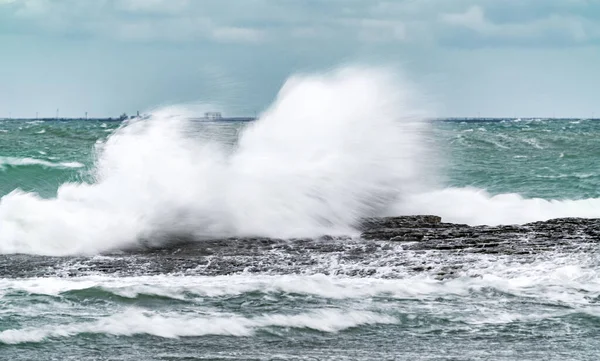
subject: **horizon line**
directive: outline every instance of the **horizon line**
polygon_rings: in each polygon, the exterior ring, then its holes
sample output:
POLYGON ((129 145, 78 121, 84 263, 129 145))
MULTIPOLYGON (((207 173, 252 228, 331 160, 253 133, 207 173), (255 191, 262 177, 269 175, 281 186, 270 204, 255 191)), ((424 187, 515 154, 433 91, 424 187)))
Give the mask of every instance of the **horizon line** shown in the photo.
MULTIPOLYGON (((444 117, 427 117, 424 119, 432 120, 459 121, 463 120, 467 121, 472 120, 549 120, 600 120, 600 117, 582 117, 572 116, 562 117, 552 116, 553 117, 539 116, 518 117, 510 116, 509 117, 503 116, 446 116, 444 117)), ((136 116, 131 116, 124 118, 121 116, 107 116, 103 117, 24 117, 8 117, 0 118, 1 121, 19 120, 36 121, 34 120, 47 121, 74 120, 84 120, 97 121, 101 120, 108 121, 122 121, 136 118, 136 116)), ((258 118, 254 116, 233 116, 231 117, 222 117, 221 120, 249 119, 257 120, 258 118)), ((203 117, 190 117, 190 119, 207 119, 203 117)), ((211 119, 217 121, 220 119, 211 119)))

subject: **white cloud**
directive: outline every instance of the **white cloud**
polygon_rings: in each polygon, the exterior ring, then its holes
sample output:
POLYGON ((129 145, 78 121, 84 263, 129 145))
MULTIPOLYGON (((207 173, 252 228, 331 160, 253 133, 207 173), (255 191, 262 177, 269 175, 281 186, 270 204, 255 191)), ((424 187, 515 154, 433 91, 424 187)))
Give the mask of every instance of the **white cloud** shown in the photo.
POLYGON ((115 8, 123 11, 135 13, 172 14, 180 14, 189 9, 190 7, 190 0, 116 0, 115 4, 115 8))
POLYGON ((16 15, 20 17, 36 17, 41 16, 45 14, 49 11, 50 7, 49 1, 41 0, 22 0, 17 3, 18 9, 16 15))
POLYGON ((227 42, 259 42, 265 39, 265 33, 260 30, 250 28, 236 27, 215 27, 211 32, 213 38, 218 41, 227 42))
POLYGON ((0 0, 0 4, 11 4, 0 15, 1 19, 13 17, 17 20, 11 23, 34 32, 36 28, 48 34, 71 34, 118 39, 124 41, 199 41, 259 43, 295 41, 299 42, 324 41, 404 43, 453 46, 470 42, 474 46, 481 46, 487 40, 505 45, 522 45, 551 44, 554 37, 557 43, 586 44, 600 41, 600 27, 591 15, 582 15, 586 3, 582 1, 548 0, 543 3, 532 0, 507 0, 500 5, 496 0, 347 0, 343 1, 325 0, 306 2, 267 0, 236 0, 220 1, 198 0, 0 0))
POLYGON ((359 29, 359 38, 365 41, 403 41, 407 40, 407 30, 405 24, 399 21, 384 20, 378 19, 362 19, 355 22, 359 29))
POLYGON ((154 41, 183 42, 210 40, 220 42, 245 43, 255 43, 265 40, 265 35, 262 31, 250 28, 232 27, 223 27, 213 23, 210 19, 199 17, 188 18, 170 18, 150 21, 148 20, 135 20, 117 23, 110 25, 103 24, 101 28, 94 29, 94 32, 104 34, 125 41, 133 41, 150 42, 154 41))
POLYGON ((292 37, 299 38, 313 38, 319 36, 319 34, 323 34, 325 31, 325 29, 314 26, 301 26, 299 27, 292 27, 291 29, 291 33, 292 37))
POLYGON ((475 30, 482 31, 486 31, 491 25, 485 18, 484 10, 479 6, 470 6, 465 12, 461 13, 450 13, 441 15, 441 20, 448 24, 462 26, 475 30))
POLYGON ((548 16, 527 22, 513 22, 495 23, 487 18, 483 8, 477 6, 473 6, 461 13, 449 13, 440 15, 441 21, 447 25, 468 29, 483 37, 483 39, 520 42, 550 44, 554 42, 559 43, 582 43, 588 41, 599 40, 600 34, 600 25, 577 16, 552 14, 548 16))

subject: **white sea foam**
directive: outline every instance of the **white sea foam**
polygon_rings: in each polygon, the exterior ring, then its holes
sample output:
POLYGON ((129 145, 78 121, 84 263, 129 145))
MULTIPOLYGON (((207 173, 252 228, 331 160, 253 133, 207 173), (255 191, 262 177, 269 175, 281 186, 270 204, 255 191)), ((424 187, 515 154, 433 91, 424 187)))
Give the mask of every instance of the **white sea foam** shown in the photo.
POLYGON ((27 157, 23 158, 13 157, 6 157, 0 156, 0 170, 4 169, 8 166, 16 167, 21 166, 28 166, 35 165, 50 168, 80 168, 85 166, 82 163, 76 162, 52 162, 40 159, 33 158, 27 157))
MULTIPOLYGON (((11 329, 0 332, 0 343, 40 342, 49 338, 73 337, 85 333, 125 336, 145 334, 161 337, 176 337, 214 335, 249 336, 259 330, 280 333, 279 327, 335 332, 364 325, 421 322, 413 320, 415 316, 435 319, 447 321, 475 328, 493 324, 529 322, 584 313, 597 317, 600 313, 597 303, 600 292, 600 276, 597 256, 591 253, 539 255, 526 263, 512 257, 476 255, 477 261, 458 273, 455 278, 442 280, 432 278, 425 273, 408 275, 400 279, 342 277, 326 275, 275 275, 245 274, 212 277, 163 275, 130 277, 96 276, 69 278, 0 279, 0 301, 5 305, 0 312, 0 316, 16 314, 36 321, 36 326, 11 329), (79 302, 71 292, 90 288, 101 289, 120 296, 133 298, 139 295, 154 295, 182 300, 186 305, 166 312, 126 308, 130 302, 121 303, 110 296, 107 307, 97 307, 98 303, 79 302), (261 302, 284 304, 292 301, 297 309, 295 314, 281 313, 260 314, 261 302), (229 309, 229 305, 238 305, 237 300, 231 302, 230 297, 254 298, 246 308, 253 316, 240 315, 229 309), (57 310, 71 315, 70 321, 54 316, 57 310), (52 299, 40 303, 40 295, 50 295, 52 299), (336 308, 311 308, 326 304, 336 308), (78 317, 89 321, 77 322, 78 317)), ((90 301, 91 294, 85 292, 85 299, 90 301)))
POLYGON ((250 336, 258 329, 277 327, 317 330, 323 332, 337 332, 362 325, 389 324, 398 322, 394 317, 367 311, 359 311, 331 309, 321 309, 293 315, 281 314, 264 315, 250 318, 233 315, 201 315, 193 316, 171 315, 162 315, 137 309, 132 309, 125 312, 99 319, 97 321, 19 329, 7 330, 0 332, 0 342, 7 344, 15 344, 27 342, 40 342, 47 338, 61 338, 74 336, 83 333, 105 334, 121 336, 128 336, 144 334, 167 338, 174 338, 190 336, 218 335, 237 336, 250 336))
MULTIPOLYGON (((251 293, 261 293, 265 295, 288 295, 316 297, 337 300, 365 299, 383 297, 390 299, 434 300, 440 297, 458 297, 473 298, 475 293, 493 289, 510 295, 535 299, 542 303, 565 304, 572 307, 593 305, 600 294, 600 274, 597 270, 598 256, 586 253, 556 254, 534 258, 525 263, 518 259, 481 255, 460 262, 469 262, 469 266, 457 273, 455 278, 441 280, 426 272, 408 273, 397 279, 371 277, 361 278, 322 275, 280 275, 244 274, 221 276, 185 276, 169 275, 118 277, 102 275, 68 278, 58 278, 0 279, 0 299, 24 293, 36 295, 63 296, 73 291, 96 289, 124 297, 135 298, 141 295, 159 296, 205 304, 207 298, 235 297, 251 293)), ((424 259, 436 258, 434 254, 424 259)), ((402 256, 410 258, 410 253, 402 256)))
POLYGON ((45 200, 32 193, 14 192, 4 197, 0 204, 0 253, 68 254, 96 252, 135 244, 140 239, 155 239, 175 233, 192 234, 199 237, 226 235, 309 236, 325 233, 349 233, 354 223, 363 217, 379 214, 394 201, 406 194, 422 187, 428 178, 423 165, 427 164, 422 133, 427 130, 418 113, 407 105, 410 94, 389 72, 370 69, 345 68, 328 74, 293 77, 286 82, 272 106, 243 131, 232 153, 216 140, 190 136, 186 120, 191 114, 185 109, 170 108, 155 112, 149 120, 134 121, 118 130, 101 148, 96 166, 96 184, 63 184, 54 199, 45 200))
POLYGON ((405 198, 404 202, 397 204, 391 214, 435 214, 441 216, 445 222, 463 223, 474 225, 523 224, 523 223, 567 217, 600 218, 600 198, 576 200, 548 200, 536 198, 524 198, 518 194, 506 194, 492 195, 482 189, 472 188, 448 188, 420 193, 416 193, 405 198))
MULTIPOLYGON (((349 299, 382 296, 401 298, 418 298, 447 293, 448 289, 439 281, 426 276, 419 276, 398 280, 349 278, 320 275, 303 276, 297 275, 252 275, 216 276, 212 277, 198 276, 183 277, 164 275, 163 276, 115 277, 94 276, 77 278, 54 278, 8 279, 0 280, 0 300, 4 295, 25 292, 30 294, 56 296, 64 294, 68 292, 93 288, 100 289, 123 297, 134 298, 140 295, 162 296, 177 299, 190 299, 208 297, 231 297, 253 292, 259 292, 267 294, 294 294, 336 299, 349 299)), ((469 290, 465 288, 459 292, 466 294, 469 290)))

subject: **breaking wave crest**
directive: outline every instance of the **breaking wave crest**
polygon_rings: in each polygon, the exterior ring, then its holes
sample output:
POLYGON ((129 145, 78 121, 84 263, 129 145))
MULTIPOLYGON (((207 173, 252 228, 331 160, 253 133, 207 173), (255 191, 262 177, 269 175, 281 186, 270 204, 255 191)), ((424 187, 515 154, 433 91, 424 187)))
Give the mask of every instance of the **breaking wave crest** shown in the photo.
POLYGON ((323 309, 292 315, 278 314, 258 316, 249 318, 235 315, 200 315, 196 316, 166 315, 160 315, 138 309, 132 309, 125 312, 102 318, 96 321, 27 329, 8 330, 0 332, 0 342, 7 344, 16 344, 28 342, 40 342, 48 338, 64 338, 84 334, 104 334, 122 336, 129 336, 143 334, 167 338, 212 335, 243 336, 251 336, 256 330, 261 329, 279 327, 303 329, 309 329, 324 332, 337 332, 362 325, 389 324, 398 322, 394 317, 367 311, 345 311, 334 309, 323 309))
POLYGON ((40 166, 46 168, 57 168, 62 169, 77 168, 81 168, 85 166, 82 163, 76 162, 53 162, 45 160, 27 157, 23 158, 13 157, 4 157, 0 156, 0 171, 6 170, 7 167, 37 166, 40 166))
POLYGON ((54 199, 42 199, 37 194, 15 191, 5 196, 0 203, 0 253, 26 253, 60 255, 83 253, 91 254, 112 249, 135 246, 139 241, 154 242, 177 234, 196 238, 253 235, 282 237, 311 236, 326 233, 352 233, 352 226, 361 218, 382 214, 398 199, 422 186, 427 166, 425 143, 422 139, 427 127, 419 112, 410 107, 410 93, 392 73, 373 69, 345 68, 328 74, 294 76, 285 83, 274 102, 255 122, 244 129, 233 149, 215 137, 193 134, 189 118, 194 115, 186 108, 169 108, 154 112, 149 119, 130 122, 118 130, 100 147, 95 167, 95 184, 71 183, 61 185, 54 199))
POLYGON ((392 214, 408 215, 413 214, 435 214, 441 217, 444 221, 449 222, 476 225, 520 224, 557 218, 571 217, 590 218, 600 218, 600 198, 596 198, 573 200, 549 200, 538 198, 525 198, 518 194, 512 193, 493 195, 482 189, 469 188, 448 188, 416 193, 405 198, 403 202, 396 205, 392 214))

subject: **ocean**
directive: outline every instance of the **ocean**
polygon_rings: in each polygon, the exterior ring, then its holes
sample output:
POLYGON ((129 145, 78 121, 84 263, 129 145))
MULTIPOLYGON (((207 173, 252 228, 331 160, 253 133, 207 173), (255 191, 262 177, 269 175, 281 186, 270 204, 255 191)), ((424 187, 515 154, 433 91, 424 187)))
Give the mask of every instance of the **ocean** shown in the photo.
POLYGON ((600 155, 600 122, 582 119, 564 120, 545 119, 460 122, 430 121, 412 106, 408 92, 380 71, 346 70, 333 74, 294 77, 286 83, 272 105, 253 122, 192 122, 189 107, 171 107, 153 111, 148 118, 124 122, 0 120, 0 360, 592 360, 600 353, 600 262, 597 246, 552 248, 529 253, 494 254, 449 250, 410 250, 403 243, 361 239, 355 225, 367 216, 435 214, 447 222, 481 225, 521 224, 561 217, 600 217, 600 173, 595 164, 600 155), (203 242, 202 252, 185 247, 189 242, 203 242))

